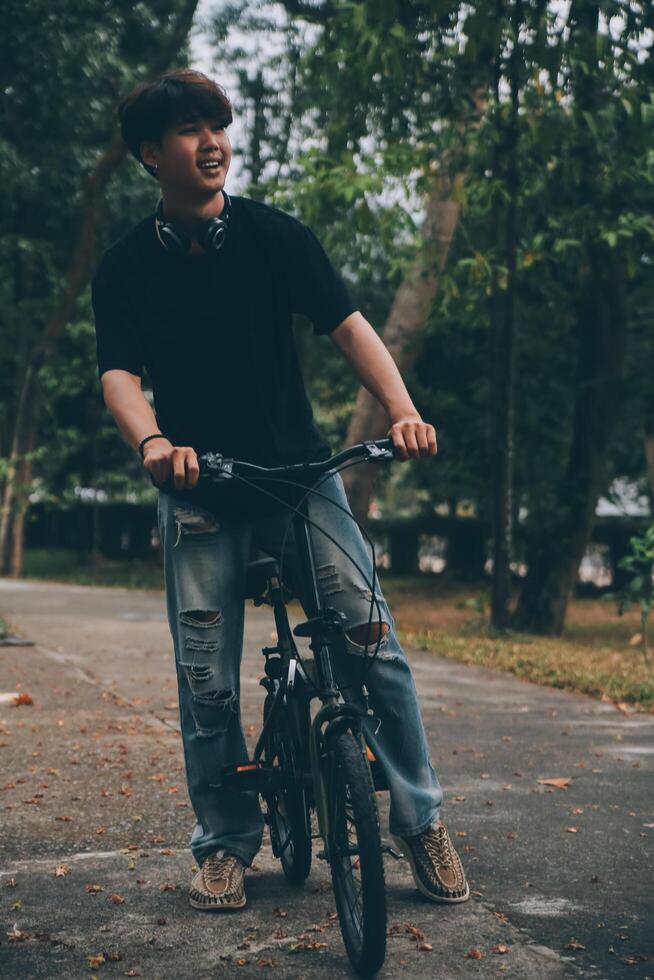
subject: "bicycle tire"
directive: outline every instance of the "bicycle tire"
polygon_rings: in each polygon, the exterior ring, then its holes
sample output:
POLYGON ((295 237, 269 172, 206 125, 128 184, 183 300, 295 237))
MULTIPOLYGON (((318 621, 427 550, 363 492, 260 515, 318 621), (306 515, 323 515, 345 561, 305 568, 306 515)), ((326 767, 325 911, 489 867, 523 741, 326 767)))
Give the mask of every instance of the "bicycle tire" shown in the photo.
POLYGON ((386 894, 377 802, 370 772, 361 744, 350 731, 332 737, 328 746, 326 792, 329 817, 328 851, 337 910, 345 947, 354 970, 360 977, 370 977, 380 969, 385 959, 386 943, 386 894), (353 846, 353 833, 357 839, 353 846))
MULTIPOLYGON (((267 738, 264 753, 266 764, 282 770, 281 786, 267 794, 266 799, 270 821, 270 829, 273 846, 281 862, 285 876, 290 883, 296 885, 302 884, 310 873, 312 853, 311 827, 306 795, 292 740, 287 733, 288 726, 284 725, 284 711, 277 716, 275 725, 267 738)), ((273 695, 267 695, 264 706, 264 722, 267 717, 273 695)))

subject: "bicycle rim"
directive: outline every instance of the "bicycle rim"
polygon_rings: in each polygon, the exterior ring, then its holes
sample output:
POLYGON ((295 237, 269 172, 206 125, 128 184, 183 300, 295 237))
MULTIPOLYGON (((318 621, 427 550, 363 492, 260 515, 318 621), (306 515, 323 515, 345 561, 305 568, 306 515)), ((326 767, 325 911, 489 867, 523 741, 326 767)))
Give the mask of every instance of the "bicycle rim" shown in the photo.
POLYGON ((386 927, 386 903, 384 873, 376 798, 369 770, 360 743, 349 731, 331 739, 328 756, 329 766, 327 789, 329 816, 329 856, 336 904, 345 947, 353 967, 361 977, 371 976, 379 970, 385 959, 386 927))

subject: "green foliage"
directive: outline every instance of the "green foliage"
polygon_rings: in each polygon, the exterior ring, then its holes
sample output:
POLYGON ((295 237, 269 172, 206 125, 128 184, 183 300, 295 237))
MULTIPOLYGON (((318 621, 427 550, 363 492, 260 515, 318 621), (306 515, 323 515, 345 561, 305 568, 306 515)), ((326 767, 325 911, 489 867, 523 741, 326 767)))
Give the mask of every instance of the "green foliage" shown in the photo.
MULTIPOLYGON (((20 387, 32 355, 61 297, 65 276, 85 204, 84 192, 89 175, 116 128, 116 108, 120 97, 142 78, 144 68, 165 42, 180 12, 181 0, 154 0, 135 4, 119 0, 89 0, 83 4, 52 4, 39 0, 10 3, 0 41, 3 87, 3 113, 0 122, 0 168, 4 203, 0 223, 0 472, 3 476, 12 443, 20 387)), ((17 489, 19 497, 31 491, 59 499, 79 481, 118 482, 125 494, 142 484, 142 477, 131 464, 132 454, 105 413, 99 395, 89 291, 83 292, 57 351, 41 371, 39 396, 42 415, 38 448, 34 455, 34 484, 17 489), (123 474, 117 481, 111 470, 123 474)), ((134 215, 148 211, 156 197, 154 183, 130 158, 113 179, 100 221, 98 255, 134 223, 134 215)))
MULTIPOLYGON (((407 381, 420 412, 438 427, 440 452, 434 466, 402 467, 401 481, 432 500, 473 499, 483 517, 488 489, 490 392, 489 306, 493 283, 506 290, 508 271, 495 226, 498 205, 516 195, 518 211, 516 295, 516 507, 525 506, 536 526, 554 508, 570 450, 576 389, 579 295, 592 255, 600 254, 603 269, 624 268, 629 321, 626 377, 618 400, 617 437, 606 482, 619 473, 643 481, 644 465, 640 431, 646 418, 654 419, 653 279, 654 179, 651 34, 654 8, 642 3, 581 4, 503 3, 403 0, 360 0, 327 5, 286 3, 238 0, 215 5, 206 22, 215 47, 215 78, 227 85, 244 132, 233 151, 242 162, 242 192, 283 208, 312 225, 346 279, 363 314, 380 329, 419 247, 424 197, 439 172, 460 176, 452 195, 461 207, 457 234, 422 338, 420 355, 407 381), (517 128, 518 187, 496 157, 511 121, 506 78, 516 69, 519 101, 517 128)), ((5 203, 0 232, 0 470, 9 452, 18 382, 60 290, 81 211, 84 180, 111 132, 117 99, 132 83, 178 7, 174 0, 130 4, 123 0, 92 0, 83 7, 16 2, 0 43, 6 111, 0 123, 0 169, 5 203)), ((42 369, 43 422, 35 468, 36 489, 62 503, 73 498, 75 485, 91 485, 125 496, 155 493, 100 402, 89 295, 83 294, 53 359, 42 369)), ((306 323, 297 323, 298 345, 320 424, 335 446, 342 440, 355 402, 357 381, 328 341, 314 339, 306 323)), ((157 186, 130 158, 110 182, 97 254, 129 229, 156 202, 157 186)))
POLYGON ((649 663, 648 623, 654 601, 654 523, 641 534, 630 538, 630 552, 621 559, 618 566, 629 574, 627 581, 616 597, 620 614, 633 605, 639 606, 641 617, 641 639, 645 660, 649 663))

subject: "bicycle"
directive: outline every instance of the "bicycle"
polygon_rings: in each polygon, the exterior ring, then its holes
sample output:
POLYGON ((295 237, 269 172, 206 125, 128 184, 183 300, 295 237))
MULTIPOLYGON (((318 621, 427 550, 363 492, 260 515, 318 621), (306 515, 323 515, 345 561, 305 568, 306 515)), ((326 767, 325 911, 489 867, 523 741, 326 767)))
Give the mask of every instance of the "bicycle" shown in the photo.
MULTIPOLYGON (((373 976, 384 963, 386 940, 386 906, 383 853, 402 856, 381 841, 376 791, 388 789, 383 774, 362 735, 362 718, 373 713, 344 700, 335 682, 331 651, 344 641, 344 628, 336 611, 324 604, 319 593, 306 502, 310 494, 317 493, 319 484, 309 487, 297 507, 285 503, 292 511, 299 567, 306 587, 308 619, 291 630, 285 605, 292 596, 282 578, 284 543, 279 561, 269 556, 249 563, 245 598, 272 606, 277 638, 275 646, 262 648, 266 666, 260 682, 266 691, 262 729, 250 762, 222 769, 222 788, 233 792, 256 789, 263 798, 273 853, 280 860, 287 879, 298 886, 308 877, 312 858, 311 812, 315 809, 323 850, 316 855, 329 863, 344 946, 355 972, 362 977, 373 976), (309 638, 313 659, 301 658, 294 637, 309 638), (311 721, 310 703, 317 697, 323 704, 311 721)), ((200 479, 220 482, 234 479, 285 482, 284 477, 327 474, 347 462, 380 462, 394 459, 391 439, 357 444, 321 462, 268 469, 208 452, 199 457, 200 479)), ((375 603, 382 618, 375 595, 375 566, 373 546, 370 625, 375 603)), ((382 637, 380 624, 379 637, 368 665, 376 656, 382 637)))

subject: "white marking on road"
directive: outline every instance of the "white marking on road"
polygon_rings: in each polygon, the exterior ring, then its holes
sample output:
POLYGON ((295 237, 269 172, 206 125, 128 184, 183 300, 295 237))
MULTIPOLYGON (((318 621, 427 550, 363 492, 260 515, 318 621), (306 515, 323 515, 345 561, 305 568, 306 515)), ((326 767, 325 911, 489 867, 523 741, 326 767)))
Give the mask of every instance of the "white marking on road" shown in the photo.
MULTIPOLYGON (((145 845, 137 850, 127 849, 108 851, 88 851, 49 857, 14 861, 8 869, 0 869, 0 878, 4 876, 12 876, 18 872, 33 871, 43 868, 53 868, 58 865, 89 860, 108 860, 120 857, 122 858, 137 857, 143 852, 147 852, 148 856, 152 856, 152 850, 145 845)), ((166 848, 174 854, 188 854, 188 848, 166 848)))
POLYGON ((574 911, 578 911, 583 910, 584 906, 564 898, 557 898, 541 895, 535 895, 510 904, 513 909, 524 914, 542 917, 562 917, 574 911))

